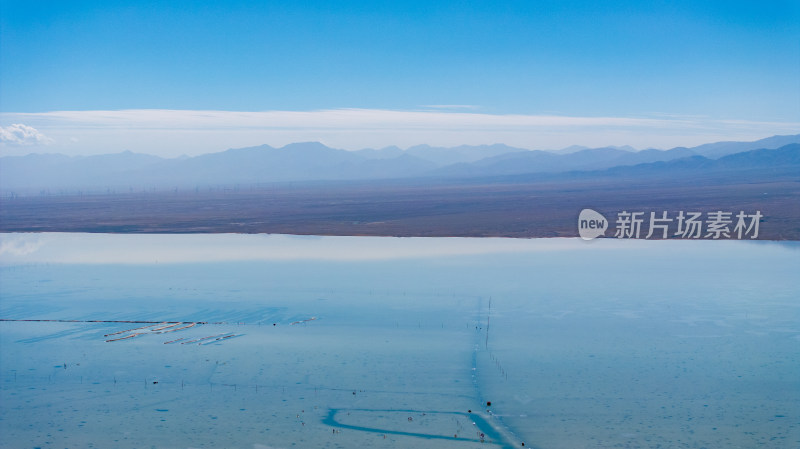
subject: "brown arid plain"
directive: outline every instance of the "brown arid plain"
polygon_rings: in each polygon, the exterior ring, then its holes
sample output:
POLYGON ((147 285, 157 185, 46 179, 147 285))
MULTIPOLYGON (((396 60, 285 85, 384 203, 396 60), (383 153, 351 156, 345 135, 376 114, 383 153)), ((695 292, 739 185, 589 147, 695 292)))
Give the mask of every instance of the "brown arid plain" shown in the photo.
MULTIPOLYGON (((264 233, 312 235, 431 236, 542 238, 577 236, 577 216, 583 208, 591 208, 601 213, 612 222, 620 211, 634 211, 676 214, 681 211, 745 213, 762 213, 758 240, 800 240, 800 178, 792 166, 782 169, 716 171, 700 176, 618 176, 611 172, 551 176, 541 175, 453 180, 414 179, 404 180, 281 183, 242 185, 225 185, 187 189, 166 189, 124 193, 53 194, 46 192, 24 196, 4 196, 0 201, 0 232, 170 233, 264 233)), ((613 225, 604 236, 614 237, 613 225)))

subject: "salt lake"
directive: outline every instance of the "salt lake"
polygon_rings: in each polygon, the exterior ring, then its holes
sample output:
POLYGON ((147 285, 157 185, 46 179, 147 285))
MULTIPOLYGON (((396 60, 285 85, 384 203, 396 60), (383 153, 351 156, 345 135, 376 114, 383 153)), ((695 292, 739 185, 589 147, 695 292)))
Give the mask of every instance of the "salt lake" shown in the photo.
POLYGON ((800 442, 800 244, 775 242, 536 239, 400 238, 234 235, 0 234, 0 445, 4 447, 151 447, 162 448, 417 447, 650 448, 743 447, 796 448, 800 442))

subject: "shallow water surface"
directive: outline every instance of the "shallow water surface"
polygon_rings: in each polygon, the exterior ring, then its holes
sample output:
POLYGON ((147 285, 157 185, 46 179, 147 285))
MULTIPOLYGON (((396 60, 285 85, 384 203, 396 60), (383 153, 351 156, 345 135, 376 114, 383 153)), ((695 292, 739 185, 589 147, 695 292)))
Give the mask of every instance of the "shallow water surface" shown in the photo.
POLYGON ((128 236, 64 234, 4 234, 0 240, 0 441, 3 447, 230 447, 253 448, 326 447, 519 447, 550 448, 613 447, 797 447, 800 443, 800 256, 797 244, 599 240, 421 239, 220 235, 194 236, 128 236))

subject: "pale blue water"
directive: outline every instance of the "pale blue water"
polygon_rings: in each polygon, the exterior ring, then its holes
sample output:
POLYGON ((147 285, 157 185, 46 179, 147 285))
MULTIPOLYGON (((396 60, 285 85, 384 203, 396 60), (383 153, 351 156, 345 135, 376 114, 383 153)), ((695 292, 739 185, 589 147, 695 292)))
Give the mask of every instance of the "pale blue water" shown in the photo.
POLYGON ((687 242, 532 240, 301 238, 276 241, 257 236, 205 236, 170 246, 170 237, 159 236, 156 248, 149 236, 4 235, 0 257, 0 319, 120 320, 210 322, 166 334, 144 328, 136 338, 105 342, 131 333, 108 335, 148 324, 1 321, 0 326, 0 441, 3 447, 487 447, 586 448, 607 447, 796 447, 800 446, 800 252, 797 244, 737 242, 687 242), (246 248, 250 251, 237 262, 234 251, 221 259, 219 248, 246 248), (177 256, 191 246, 191 263, 177 256))

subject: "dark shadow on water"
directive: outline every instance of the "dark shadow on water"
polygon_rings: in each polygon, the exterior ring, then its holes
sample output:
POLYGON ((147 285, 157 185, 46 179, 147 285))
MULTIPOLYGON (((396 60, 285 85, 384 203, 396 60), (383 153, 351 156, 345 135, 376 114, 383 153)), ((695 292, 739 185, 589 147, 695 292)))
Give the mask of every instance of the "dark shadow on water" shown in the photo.
POLYGON ((502 434, 495 429, 489 422, 479 415, 459 412, 428 411, 416 410, 402 410, 398 409, 394 410, 370 409, 330 409, 327 416, 322 421, 323 424, 337 428, 354 430, 379 434, 404 436, 432 440, 441 440, 471 442, 481 442, 476 438, 470 438, 431 434, 400 431, 345 424, 337 421, 336 416, 339 412, 346 411, 372 412, 379 413, 389 412, 393 413, 432 414, 461 416, 475 423, 477 429, 485 434, 486 444, 492 444, 507 449, 517 447, 504 439, 502 434))

